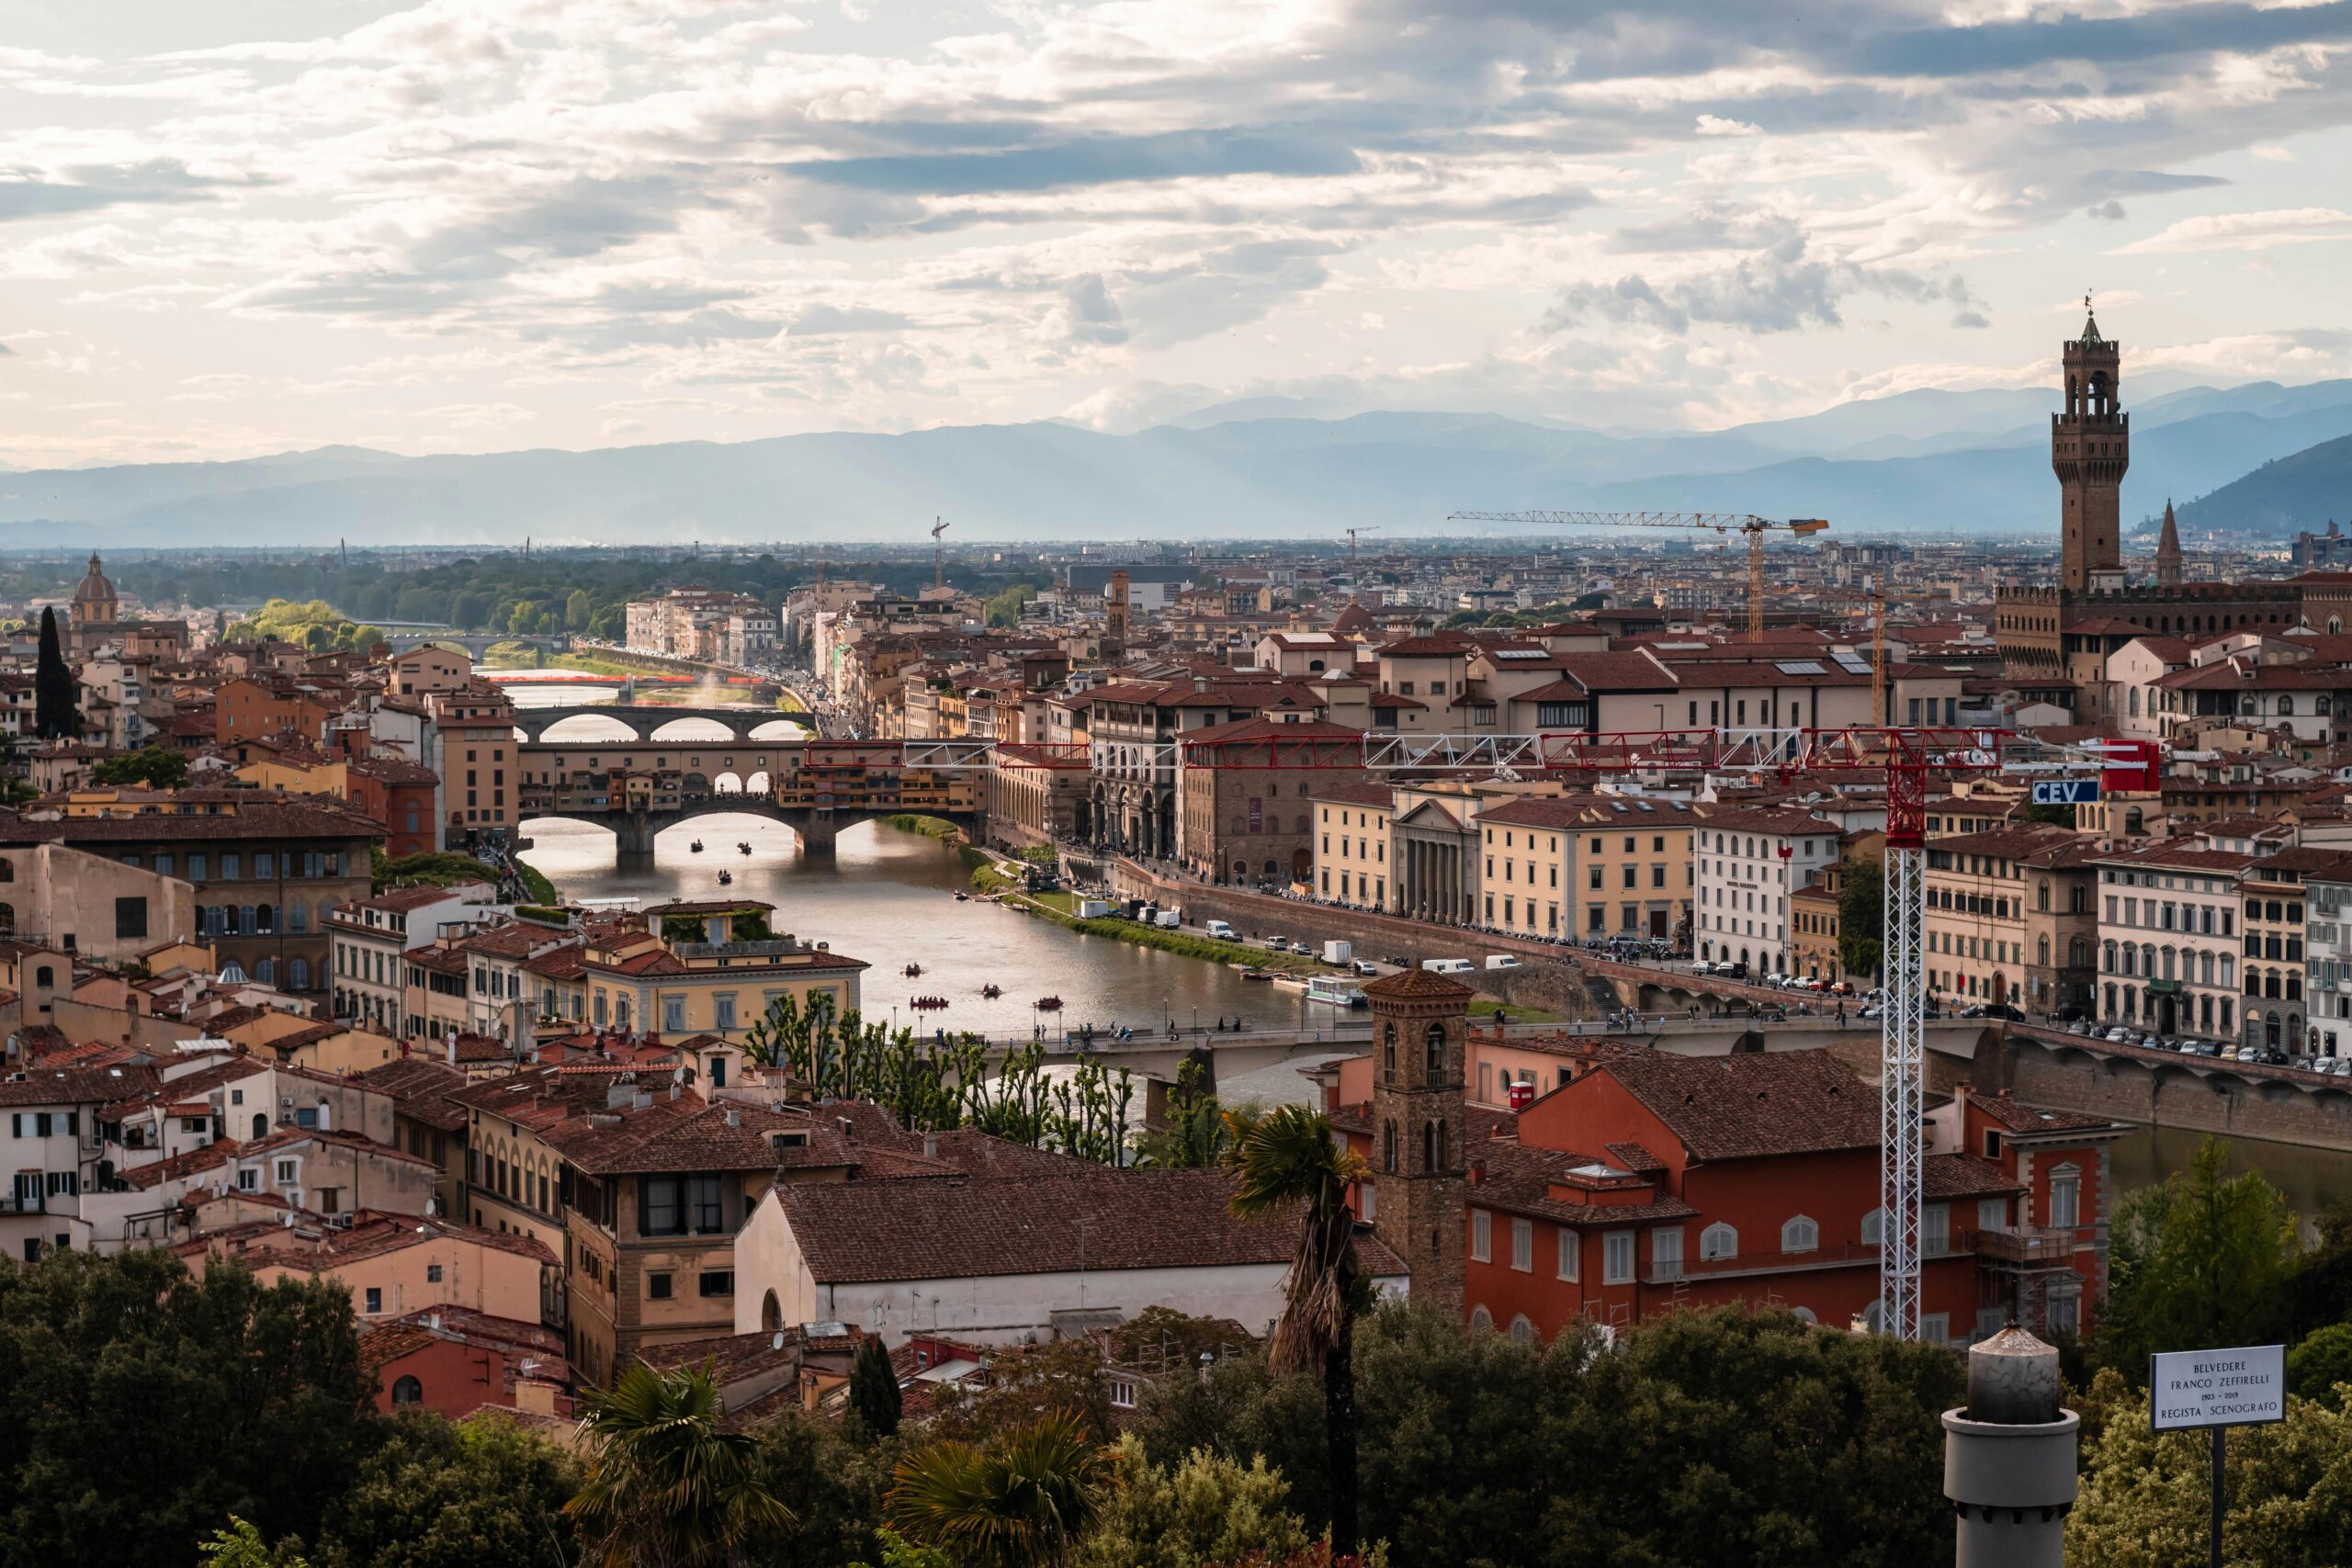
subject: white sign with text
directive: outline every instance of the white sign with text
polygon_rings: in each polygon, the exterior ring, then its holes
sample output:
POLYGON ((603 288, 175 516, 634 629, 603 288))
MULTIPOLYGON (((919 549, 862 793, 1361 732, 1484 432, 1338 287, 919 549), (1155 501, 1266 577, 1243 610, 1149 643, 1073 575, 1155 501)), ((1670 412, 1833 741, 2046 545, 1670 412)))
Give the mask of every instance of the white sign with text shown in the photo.
POLYGON ((2154 1354, 2152 1358, 2151 1406, 2153 1427, 2158 1431, 2277 1422, 2285 1419, 2286 1378, 2284 1345, 2154 1354))

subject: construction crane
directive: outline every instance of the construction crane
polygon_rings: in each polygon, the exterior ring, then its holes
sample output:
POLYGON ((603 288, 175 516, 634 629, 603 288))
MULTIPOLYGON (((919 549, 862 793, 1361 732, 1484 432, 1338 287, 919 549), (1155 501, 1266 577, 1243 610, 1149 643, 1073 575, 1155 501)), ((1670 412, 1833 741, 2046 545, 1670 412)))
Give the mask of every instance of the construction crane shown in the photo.
POLYGON ((1352 581, 1357 573, 1358 546, 1358 536, 1363 533, 1378 531, 1378 525, 1348 526, 1344 531, 1350 539, 1350 574, 1352 581))
POLYGON ((1826 519, 1768 520, 1749 514, 1712 513, 1531 511, 1516 512, 1464 511, 1449 514, 1448 521, 1474 521, 1542 526, 1643 527, 1711 531, 1727 538, 1734 532, 1747 536, 1748 550, 1747 634, 1751 641, 1761 640, 1763 626, 1763 543, 1766 533, 1779 531, 1801 536, 1819 533, 1830 526, 1826 519))
POLYGON ((1824 598, 1870 605, 1871 619, 1871 654, 1870 661, 1871 679, 1871 722, 1877 725, 1894 722, 1886 705, 1886 633, 1887 613, 1883 572, 1871 573, 1868 588, 1860 591, 1825 589, 1817 591, 1824 598))
POLYGON ((949 526, 944 521, 935 516, 933 527, 929 532, 934 543, 934 591, 944 589, 944 545, 941 537, 949 526))

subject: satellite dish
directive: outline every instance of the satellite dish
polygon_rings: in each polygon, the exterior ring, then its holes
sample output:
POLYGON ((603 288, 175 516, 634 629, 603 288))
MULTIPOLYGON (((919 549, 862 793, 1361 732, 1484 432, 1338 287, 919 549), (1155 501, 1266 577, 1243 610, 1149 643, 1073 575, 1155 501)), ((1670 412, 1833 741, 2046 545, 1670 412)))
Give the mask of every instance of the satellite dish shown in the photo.
POLYGON ((784 1348, 786 1336, 782 1330, 778 1329, 773 1334, 771 1345, 772 1349, 780 1351, 784 1348))

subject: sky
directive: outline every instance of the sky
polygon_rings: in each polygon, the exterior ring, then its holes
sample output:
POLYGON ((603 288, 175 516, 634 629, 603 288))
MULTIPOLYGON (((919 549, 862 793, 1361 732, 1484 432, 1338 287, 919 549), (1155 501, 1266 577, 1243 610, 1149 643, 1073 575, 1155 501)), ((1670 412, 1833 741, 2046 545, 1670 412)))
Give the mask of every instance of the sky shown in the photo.
POLYGON ((1235 400, 1284 398, 1317 414, 1375 408, 1477 411, 1608 429, 1727 426, 1909 389, 2043 385, 2090 289, 2133 389, 2352 375, 2341 280, 2352 267, 2352 2, 2244 5, 2205 0, 1679 0, 1623 6, 1588 0, 103 0, 0 11, 0 459, 19 467, 238 457, 344 442, 419 454, 1060 420, 1123 432, 1235 400))

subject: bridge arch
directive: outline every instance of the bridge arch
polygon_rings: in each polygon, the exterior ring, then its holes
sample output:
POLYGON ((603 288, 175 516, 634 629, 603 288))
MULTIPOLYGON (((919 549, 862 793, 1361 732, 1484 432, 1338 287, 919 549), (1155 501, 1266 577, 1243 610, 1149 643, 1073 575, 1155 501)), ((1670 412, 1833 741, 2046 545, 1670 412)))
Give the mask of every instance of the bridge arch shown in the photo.
POLYGON ((722 771, 713 779, 711 792, 714 795, 741 795, 747 793, 741 777, 732 771, 722 771))
POLYGON ((657 742, 673 743, 700 741, 705 743, 726 744, 737 739, 735 728, 723 719, 701 714, 691 714, 670 718, 657 723, 645 739, 657 742))
POLYGON ((808 733, 807 726, 791 717, 772 717, 753 726, 749 732, 749 739, 758 740, 790 740, 798 739, 808 733))
POLYGON ((527 722, 518 726, 528 739, 546 744, 566 744, 602 743, 607 745, 641 742, 647 738, 632 721, 611 710, 577 711, 554 719, 537 723, 527 722), (628 741, 624 743, 606 730, 606 724, 618 724, 628 731, 628 741))

